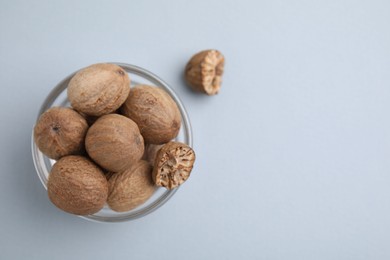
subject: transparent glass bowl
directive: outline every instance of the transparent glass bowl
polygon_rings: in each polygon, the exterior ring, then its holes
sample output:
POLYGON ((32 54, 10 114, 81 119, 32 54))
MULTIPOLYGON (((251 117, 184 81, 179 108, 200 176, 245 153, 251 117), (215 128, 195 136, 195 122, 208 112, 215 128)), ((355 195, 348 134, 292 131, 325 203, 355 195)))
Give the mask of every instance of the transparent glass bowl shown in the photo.
MULTIPOLYGON (((168 84, 152 73, 142 68, 133 65, 122 63, 113 63, 123 68, 128 73, 131 80, 131 85, 146 84, 158 87, 164 89, 173 99, 177 104, 182 116, 182 124, 178 135, 175 140, 185 143, 192 147, 192 132, 189 118, 185 109, 181 101, 168 84)), ((155 192, 151 198, 143 204, 131 211, 120 213, 112 211, 107 205, 101 210, 94 214, 80 217, 88 220, 100 222, 121 222, 136 219, 144 216, 154 211, 167 202, 175 193, 178 189, 168 190, 164 188, 157 188, 155 192)), ((41 106, 38 117, 49 108, 55 106, 70 106, 67 96, 66 89, 71 78, 75 75, 76 71, 61 81, 49 94, 41 106)), ((32 134, 32 156, 37 173, 44 187, 47 189, 47 185, 48 177, 55 160, 50 159, 40 152, 35 143, 32 134)))

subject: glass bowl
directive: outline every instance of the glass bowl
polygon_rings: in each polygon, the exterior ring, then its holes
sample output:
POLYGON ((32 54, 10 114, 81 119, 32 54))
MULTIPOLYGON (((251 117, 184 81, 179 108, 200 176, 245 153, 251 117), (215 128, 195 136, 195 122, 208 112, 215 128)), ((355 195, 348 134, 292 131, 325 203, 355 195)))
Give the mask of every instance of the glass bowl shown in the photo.
MULTIPOLYGON (((131 80, 131 85, 146 84, 158 87, 164 89, 173 99, 176 102, 181 113, 182 123, 179 133, 175 140, 192 146, 192 132, 189 118, 185 109, 181 101, 171 88, 162 80, 157 76, 146 70, 137 66, 123 63, 113 63, 123 68, 128 73, 131 80)), ((142 217, 156 210, 164 204, 176 193, 177 189, 169 190, 162 188, 157 188, 155 192, 151 198, 143 204, 133 210, 119 213, 111 210, 107 205, 101 210, 94 214, 80 217, 88 220, 100 222, 120 222, 132 220, 142 217)), ((41 106, 37 120, 41 114, 49 108, 55 106, 70 106, 67 96, 66 89, 70 79, 78 72, 76 71, 61 81, 49 94, 41 106)), ((48 176, 55 161, 49 158, 39 151, 38 147, 36 146, 32 134, 32 156, 37 173, 45 189, 47 189, 48 176)))

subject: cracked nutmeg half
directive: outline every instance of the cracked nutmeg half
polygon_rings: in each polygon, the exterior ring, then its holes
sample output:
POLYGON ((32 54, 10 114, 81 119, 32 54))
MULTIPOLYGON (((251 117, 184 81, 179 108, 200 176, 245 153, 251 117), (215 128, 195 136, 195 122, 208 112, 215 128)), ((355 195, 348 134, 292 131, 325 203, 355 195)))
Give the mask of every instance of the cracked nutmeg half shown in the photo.
POLYGON ((224 63, 225 59, 221 52, 217 50, 206 50, 198 53, 193 56, 187 64, 185 70, 185 78, 187 82, 194 90, 202 92, 208 95, 214 95, 218 93, 220 89, 221 85, 224 68, 224 63))
POLYGON ((183 143, 177 142, 169 142, 162 147, 158 152, 156 157, 152 175, 154 183, 158 186, 164 187, 168 189, 172 189, 177 187, 187 180, 189 178, 195 159, 195 153, 193 149, 187 145, 183 143))

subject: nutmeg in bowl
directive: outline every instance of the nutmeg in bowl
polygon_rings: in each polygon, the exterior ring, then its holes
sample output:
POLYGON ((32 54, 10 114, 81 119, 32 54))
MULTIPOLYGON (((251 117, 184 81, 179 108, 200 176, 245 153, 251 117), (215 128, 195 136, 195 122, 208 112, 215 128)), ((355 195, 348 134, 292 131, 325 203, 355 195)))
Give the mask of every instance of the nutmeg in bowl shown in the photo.
MULTIPOLYGON (((181 101, 168 84, 152 73, 140 67, 123 63, 111 63, 118 65, 128 74, 131 79, 131 87, 138 85, 145 85, 154 86, 169 95, 174 101, 179 109, 181 118, 180 125, 180 129, 174 140, 192 146, 192 132, 189 118, 181 101)), ((175 193, 177 189, 170 190, 156 187, 152 196, 145 202, 141 205, 128 211, 120 212, 113 211, 107 204, 99 211, 93 214, 82 216, 81 217, 88 220, 100 222, 121 222, 136 219, 144 216, 154 211, 167 202, 175 193)), ((49 94, 43 103, 38 114, 37 123, 39 116, 52 107, 70 107, 70 103, 67 96, 67 88, 70 81, 77 72, 76 71, 61 81, 49 94)), ((32 135, 32 155, 36 171, 45 189, 47 189, 48 180, 50 172, 56 160, 49 158, 41 152, 34 141, 34 135, 32 135)))

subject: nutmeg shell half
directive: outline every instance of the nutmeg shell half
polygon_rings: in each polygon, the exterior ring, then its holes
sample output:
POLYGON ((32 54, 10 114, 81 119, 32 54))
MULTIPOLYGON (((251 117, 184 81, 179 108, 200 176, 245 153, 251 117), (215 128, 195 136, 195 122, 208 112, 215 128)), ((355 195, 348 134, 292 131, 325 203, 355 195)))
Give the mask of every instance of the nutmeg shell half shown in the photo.
POLYGON ((185 78, 188 85, 192 87, 193 90, 204 93, 208 95, 214 95, 218 93, 221 87, 222 77, 224 70, 225 59, 221 52, 217 50, 206 50, 198 53, 193 56, 187 64, 185 68, 185 78))
POLYGON ((172 189, 177 187, 186 181, 189 177, 192 170, 195 159, 195 153, 193 149, 187 145, 183 143, 177 142, 169 142, 162 147, 157 153, 153 170, 152 176, 155 183, 158 186, 164 187, 168 189, 172 189))

